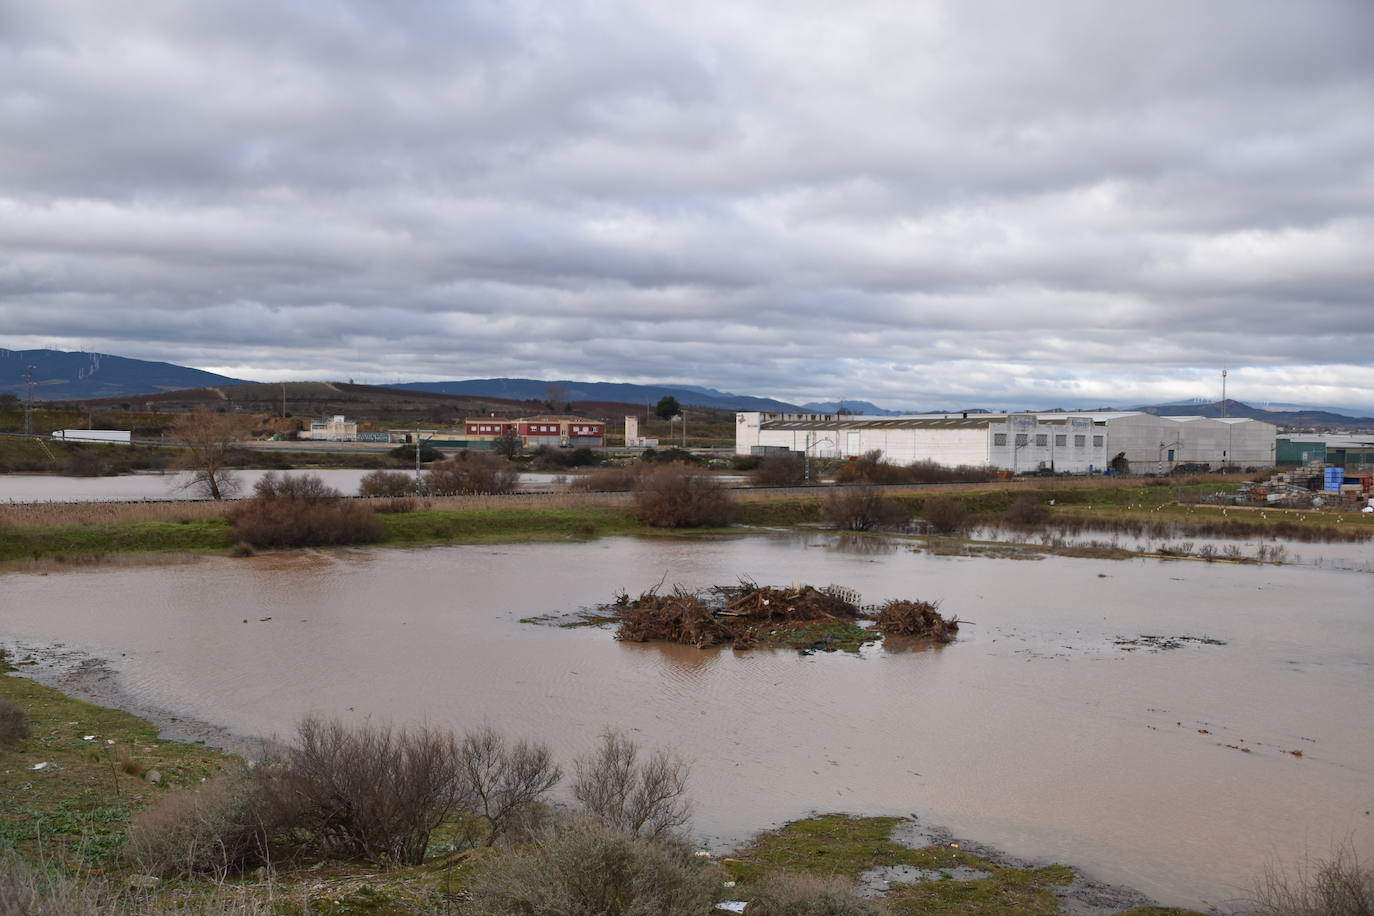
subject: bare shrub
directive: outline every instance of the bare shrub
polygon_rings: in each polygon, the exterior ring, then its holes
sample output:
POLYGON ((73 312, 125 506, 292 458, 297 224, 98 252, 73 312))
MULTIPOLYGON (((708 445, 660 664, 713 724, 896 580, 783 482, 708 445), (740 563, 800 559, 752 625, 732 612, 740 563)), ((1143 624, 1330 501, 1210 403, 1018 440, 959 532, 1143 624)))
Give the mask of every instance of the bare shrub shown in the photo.
POLYGON ((21 708, 7 700, 0 699, 0 743, 18 741, 28 738, 31 733, 27 717, 21 708))
POLYGON ((872 450, 852 460, 844 462, 835 473, 834 479, 837 484, 896 484, 908 482, 909 476, 907 469, 882 461, 882 451, 872 450))
POLYGON ((1048 508, 1032 496, 1023 494, 1015 498, 1010 507, 1004 512, 1006 521, 1014 525, 1031 527, 1043 524, 1050 514, 1048 508))
POLYGON ((1337 847, 1329 859, 1313 861, 1305 858, 1292 872, 1273 865, 1267 866, 1261 879, 1248 912, 1257 916, 1369 916, 1374 913, 1374 866, 1361 860, 1358 854, 1348 842, 1337 847))
POLYGON ((714 865, 695 855, 688 843, 675 839, 648 840, 617 832, 591 822, 577 822, 559 831, 547 833, 540 841, 525 848, 486 860, 469 887, 471 898, 468 911, 483 916, 557 916, 577 914, 604 916, 696 916, 708 912, 717 898, 722 876, 714 865))
POLYGON ((627 467, 609 467, 573 478, 569 484, 569 489, 576 491, 595 492, 605 492, 628 491, 633 489, 639 477, 639 471, 635 466, 627 467))
POLYGON ((573 793, 588 816, 607 827, 637 836, 656 838, 679 832, 690 820, 690 803, 686 797, 689 763, 661 748, 646 756, 634 741, 615 729, 606 729, 601 735, 598 750, 575 761, 573 793))
POLYGON ((634 489, 636 514, 640 520, 654 527, 701 527, 727 524, 734 519, 735 505, 731 495, 711 478, 684 465, 674 463, 646 470, 640 476, 634 489))
POLYGON ((996 469, 989 466, 976 466, 968 465, 948 466, 929 460, 914 462, 906 468, 908 481, 912 483, 978 483, 992 481, 996 476, 996 469))
POLYGON ((547 745, 520 740, 512 742, 487 725, 467 733, 458 745, 455 770, 463 807, 481 819, 486 831, 486 845, 493 846, 513 824, 525 818, 542 804, 543 796, 561 779, 562 771, 556 764, 547 745))
POLYGON ((859 897, 853 882, 842 877, 813 875, 803 872, 774 872, 766 874, 750 886, 748 913, 752 916, 882 916, 885 912, 878 903, 859 897))
POLYGON ((968 511, 961 503, 948 497, 936 497, 925 501, 924 516, 929 526, 937 533, 947 535, 958 533, 964 529, 968 520, 968 511))
POLYGON ((318 546, 377 542, 381 540, 386 531, 369 506, 359 502, 342 499, 338 490, 329 487, 316 475, 281 476, 269 472, 254 485, 255 497, 231 510, 228 517, 238 539, 256 547, 318 546))
POLYGON ((200 875, 212 875, 219 878, 268 862, 268 843, 273 829, 279 826, 266 820, 259 783, 248 771, 240 770, 216 777, 196 788, 171 792, 137 814, 131 822, 125 854, 140 871, 166 878, 189 878, 200 875))
POLYGON ((416 488, 414 475, 399 471, 376 470, 362 477, 359 483, 358 492, 359 497, 404 497, 413 494, 416 488))
POLYGON ((425 728, 399 730, 380 725, 352 725, 311 716, 298 723, 296 743, 283 766, 269 781, 273 803, 300 813, 294 818, 303 848, 327 856, 358 857, 372 862, 417 865, 422 862, 433 830, 457 810, 462 796, 456 743, 451 733, 425 728))
POLYGON ((759 486, 773 486, 782 487, 799 486, 806 482, 806 463, 804 457, 798 453, 768 455, 762 459, 753 474, 754 483, 759 486))
POLYGON ((425 475, 425 488, 428 493, 440 496, 475 494, 496 494, 514 492, 518 482, 518 471, 507 461, 493 454, 468 452, 464 451, 454 457, 432 463, 425 475))
POLYGON ((909 514, 899 503, 883 497, 879 491, 871 487, 845 487, 834 489, 828 494, 825 507, 825 517, 830 524, 847 530, 864 531, 878 528, 899 526, 909 521, 909 514))

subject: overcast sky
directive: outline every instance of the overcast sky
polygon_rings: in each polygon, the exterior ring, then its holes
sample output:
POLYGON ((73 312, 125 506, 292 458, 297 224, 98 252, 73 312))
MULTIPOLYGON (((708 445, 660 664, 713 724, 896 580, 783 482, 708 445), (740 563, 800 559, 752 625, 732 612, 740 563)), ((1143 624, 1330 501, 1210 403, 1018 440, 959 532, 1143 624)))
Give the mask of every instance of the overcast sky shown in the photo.
POLYGON ((173 362, 252 379, 426 380, 502 376, 689 383, 792 400, 864 398, 890 408, 1117 405, 1220 396, 1220 368, 1230 367, 1228 394, 1257 404, 1291 402, 1374 410, 1374 3, 1369 0, 1025 0, 468 2, 0 0, 0 347, 82 349, 173 362))

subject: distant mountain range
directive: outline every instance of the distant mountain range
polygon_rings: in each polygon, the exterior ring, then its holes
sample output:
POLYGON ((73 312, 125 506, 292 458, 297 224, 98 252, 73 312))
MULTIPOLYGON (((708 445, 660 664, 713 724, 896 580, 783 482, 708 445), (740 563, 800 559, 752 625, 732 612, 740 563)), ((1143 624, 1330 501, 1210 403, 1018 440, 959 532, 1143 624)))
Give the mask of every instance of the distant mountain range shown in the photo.
POLYGON ((0 393, 11 393, 23 398, 27 397, 26 367, 32 365, 33 396, 36 401, 75 400, 121 397, 191 388, 242 383, 237 379, 169 363, 132 359, 106 354, 49 350, 45 349, 19 350, 0 349, 0 393))
POLYGON ((698 406, 735 410, 753 410, 777 412, 799 412, 802 407, 773 399, 739 395, 703 387, 558 380, 549 381, 523 378, 493 378, 452 381, 402 383, 386 386, 403 390, 459 395, 497 397, 515 400, 558 400, 568 402, 609 402, 631 404, 655 403, 665 396, 672 396, 684 407, 698 406))
POLYGON ((1323 429, 1374 429, 1374 417, 1354 417, 1322 409, 1285 406, 1278 410, 1258 408, 1233 399, 1227 399, 1224 403, 1219 401, 1203 404, 1189 402, 1137 407, 1131 409, 1153 414, 1169 416, 1242 417, 1258 420, 1283 427, 1323 429))
MULTIPOLYGON (((89 400, 131 397, 195 388, 211 388, 252 383, 200 370, 162 362, 139 360, 106 354, 47 350, 0 350, 0 392, 26 397, 25 366, 33 365, 34 400, 89 400)), ((916 411, 890 411, 863 400, 812 402, 799 405, 775 399, 736 394, 694 385, 655 385, 518 378, 493 378, 446 381, 402 383, 374 388, 460 396, 498 398, 513 401, 549 401, 636 405, 654 404, 664 396, 674 397, 685 407, 782 412, 835 413, 841 408, 851 413, 887 417, 916 411)), ((1284 404, 1258 408, 1229 398, 1225 403, 1180 402, 1126 408, 1162 415, 1186 415, 1248 417, 1283 427, 1325 429, 1374 429, 1374 416, 1352 417, 1333 410, 1284 404)), ((965 405, 927 412, 989 412, 965 405)))

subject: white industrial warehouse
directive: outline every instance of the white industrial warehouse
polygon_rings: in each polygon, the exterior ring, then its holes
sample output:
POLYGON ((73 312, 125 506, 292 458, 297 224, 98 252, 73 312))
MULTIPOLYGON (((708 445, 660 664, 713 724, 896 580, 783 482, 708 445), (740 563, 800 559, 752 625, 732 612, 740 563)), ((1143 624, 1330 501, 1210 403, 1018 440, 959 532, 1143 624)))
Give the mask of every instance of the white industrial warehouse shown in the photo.
POLYGON ((928 460, 946 466, 988 466, 1017 473, 1040 471, 1089 473, 1105 471, 1119 454, 1124 457, 1130 473, 1166 473, 1181 465, 1268 467, 1274 465, 1276 426, 1247 418, 1210 419, 1199 416, 1161 416, 1135 411, 1105 412, 977 413, 881 416, 739 412, 736 425, 736 454, 746 455, 788 450, 823 458, 848 458, 877 450, 887 463, 902 464, 928 460))

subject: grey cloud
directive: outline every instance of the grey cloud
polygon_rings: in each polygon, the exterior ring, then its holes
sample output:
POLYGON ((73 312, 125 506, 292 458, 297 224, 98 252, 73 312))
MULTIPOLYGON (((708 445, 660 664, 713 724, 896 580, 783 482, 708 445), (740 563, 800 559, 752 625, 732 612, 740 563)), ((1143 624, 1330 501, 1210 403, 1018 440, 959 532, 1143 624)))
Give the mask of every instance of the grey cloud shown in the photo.
POLYGON ((880 2, 774 4, 341 2, 319 7, 247 2, 135 6, 58 0, 0 6, 0 344, 78 346, 261 377, 436 378, 506 374, 700 383, 793 399, 862 397, 894 406, 941 406, 946 400, 1096 403, 1212 395, 1217 363, 1254 399, 1374 406, 1373 353, 1374 147, 1374 7, 1359 0, 1188 2, 880 2))

